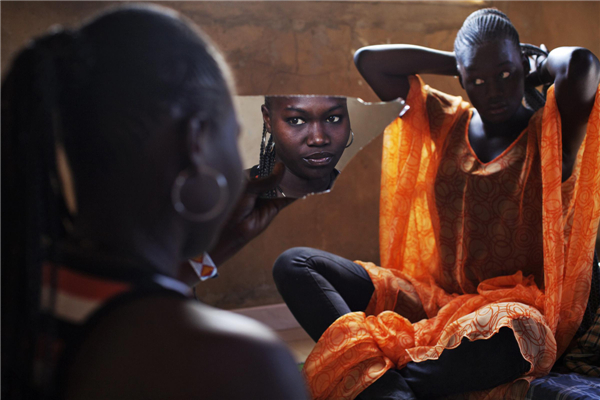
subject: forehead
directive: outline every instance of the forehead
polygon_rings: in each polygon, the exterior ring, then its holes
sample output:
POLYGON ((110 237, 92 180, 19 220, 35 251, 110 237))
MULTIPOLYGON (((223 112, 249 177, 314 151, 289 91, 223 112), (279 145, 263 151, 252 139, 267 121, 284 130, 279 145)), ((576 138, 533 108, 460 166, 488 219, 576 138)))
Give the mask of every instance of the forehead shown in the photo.
POLYGON ((346 98, 342 97, 326 96, 283 96, 279 97, 271 97, 269 100, 272 108, 281 111, 290 110, 299 111, 303 111, 307 113, 319 113, 328 111, 333 109, 347 111, 346 98))
POLYGON ((501 40, 491 41, 478 45, 470 47, 465 51, 459 64, 466 72, 478 72, 504 65, 513 64, 519 65, 521 62, 521 56, 520 49, 511 41, 506 38, 501 40))

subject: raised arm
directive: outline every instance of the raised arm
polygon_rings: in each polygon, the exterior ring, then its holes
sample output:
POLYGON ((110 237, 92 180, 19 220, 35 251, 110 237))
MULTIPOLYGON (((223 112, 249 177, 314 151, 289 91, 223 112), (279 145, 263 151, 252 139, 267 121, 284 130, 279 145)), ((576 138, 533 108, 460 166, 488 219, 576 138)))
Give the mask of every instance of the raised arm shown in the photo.
POLYGON ((570 175, 580 146, 585 136, 589 116, 593 107, 598 86, 600 82, 600 63, 597 57, 587 49, 579 47, 562 47, 552 50, 547 57, 539 63, 539 78, 544 82, 554 82, 557 105, 561 116, 562 128, 563 174, 563 180, 567 179, 570 175))
POLYGON ((406 98, 409 90, 408 76, 418 73, 438 74, 451 76, 458 75, 455 56, 453 52, 441 51, 419 46, 395 44, 393 45, 377 45, 364 47, 355 52, 354 61, 358 70, 380 99, 386 101, 393 100, 399 97, 406 98))

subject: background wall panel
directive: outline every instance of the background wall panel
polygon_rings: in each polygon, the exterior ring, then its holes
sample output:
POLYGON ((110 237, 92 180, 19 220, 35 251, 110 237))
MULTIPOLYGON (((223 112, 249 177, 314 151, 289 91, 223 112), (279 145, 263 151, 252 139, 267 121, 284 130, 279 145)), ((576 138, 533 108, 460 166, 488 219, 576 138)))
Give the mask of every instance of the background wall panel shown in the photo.
MULTIPOLYGON (((467 15, 478 8, 494 6, 507 13, 520 33, 522 41, 537 44, 544 43, 550 48, 565 45, 585 46, 600 56, 600 2, 441 1, 437 2, 351 1, 325 2, 220 2, 166 2, 162 4, 178 10, 201 26, 223 52, 234 73, 238 93, 244 95, 285 94, 315 94, 346 95, 371 100, 377 99, 353 66, 352 57, 355 50, 365 45, 400 42, 451 50, 456 33, 467 15)), ((225 308, 247 307, 281 302, 271 278, 271 265, 280 252, 292 246, 304 245, 322 248, 352 259, 378 261, 378 198, 381 146, 381 138, 376 138, 350 163, 339 178, 332 193, 297 202, 283 211, 269 229, 222 267, 221 277, 198 286, 199 296, 208 303, 225 308)), ((1 67, 4 72, 15 52, 31 38, 44 32, 53 24, 76 25, 91 14, 117 3, 101 2, 19 2, 1 1, 1 67)), ((464 94, 455 78, 425 76, 427 83, 441 90, 460 95, 464 94)))

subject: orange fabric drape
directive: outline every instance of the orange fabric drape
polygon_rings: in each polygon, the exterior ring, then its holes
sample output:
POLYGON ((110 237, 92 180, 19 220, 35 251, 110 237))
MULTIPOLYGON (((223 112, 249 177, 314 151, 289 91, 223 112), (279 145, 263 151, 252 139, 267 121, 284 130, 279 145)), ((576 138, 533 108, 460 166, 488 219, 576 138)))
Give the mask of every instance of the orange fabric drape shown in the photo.
POLYGON ((589 293, 593 248, 600 215, 600 102, 598 94, 572 176, 561 185, 561 125, 553 89, 549 89, 545 108, 533 116, 527 129, 500 156, 488 163, 481 162, 469 145, 467 130, 471 115, 470 106, 459 97, 450 96, 425 86, 419 77, 410 77, 411 88, 407 101, 411 108, 402 119, 398 118, 384 132, 380 210, 380 246, 382 267, 358 261, 370 275, 375 285, 375 292, 365 313, 357 312, 342 316, 323 334, 305 363, 304 372, 314 399, 352 399, 390 368, 400 368, 410 361, 418 362, 438 358, 443 350, 456 347, 464 337, 474 340, 487 339, 503 327, 512 328, 523 355, 532 365, 525 379, 482 393, 471 393, 471 398, 521 397, 527 389, 527 380, 547 374, 556 359, 567 347, 581 321, 589 293))

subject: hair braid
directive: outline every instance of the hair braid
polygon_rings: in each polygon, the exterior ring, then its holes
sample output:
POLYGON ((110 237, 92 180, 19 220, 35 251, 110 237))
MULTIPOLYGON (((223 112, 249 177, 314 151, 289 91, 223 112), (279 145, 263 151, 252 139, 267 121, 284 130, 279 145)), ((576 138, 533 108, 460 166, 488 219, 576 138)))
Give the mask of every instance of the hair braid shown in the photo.
MULTIPOLYGON (((268 141, 266 137, 268 132, 265 123, 263 123, 263 129, 261 141, 259 160, 259 177, 266 177, 271 174, 275 164, 275 146, 273 136, 274 135, 270 134, 268 141)), ((277 197, 276 189, 273 189, 268 192, 263 194, 264 197, 271 198, 277 197)), ((267 95, 265 98, 265 106, 270 110, 270 100, 267 95)))
MULTIPOLYGON (((64 54, 63 50, 70 45, 72 37, 67 31, 61 31, 39 39, 17 57, 3 84, 2 97, 2 165, 3 171, 2 188, 6 196, 2 213, 2 219, 6 230, 11 233, 2 237, 2 303, 11 305, 2 312, 4 354, 2 358, 3 368, 2 394, 10 398, 29 398, 36 393, 36 388, 32 383, 32 364, 37 352, 48 362, 50 355, 49 348, 37 348, 37 335, 44 330, 51 340, 55 328, 52 324, 42 323, 40 312, 40 293, 42 277, 42 264, 44 260, 57 258, 56 245, 65 235, 65 230, 61 222, 68 216, 61 190, 56 164, 56 146, 60 136, 60 64, 64 54)), ((51 387, 44 392, 52 393, 51 387)), ((50 380, 41 383, 51 384, 50 380)))
POLYGON ((263 121, 263 128, 262 133, 260 150, 259 157, 259 176, 262 176, 264 167, 264 163, 263 160, 265 152, 266 140, 266 125, 263 121))

